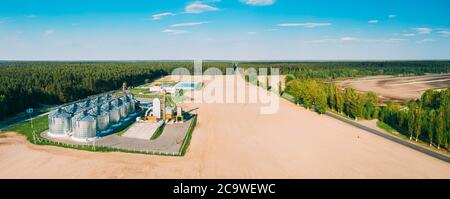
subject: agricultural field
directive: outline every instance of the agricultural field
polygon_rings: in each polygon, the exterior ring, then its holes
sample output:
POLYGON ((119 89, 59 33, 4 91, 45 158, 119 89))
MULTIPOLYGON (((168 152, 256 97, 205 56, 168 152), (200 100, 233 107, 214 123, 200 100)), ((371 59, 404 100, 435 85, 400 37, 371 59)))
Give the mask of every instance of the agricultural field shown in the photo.
POLYGON ((429 89, 435 89, 446 88, 450 87, 450 74, 446 73, 447 74, 432 74, 421 76, 372 76, 339 81, 336 82, 337 85, 345 88, 350 87, 360 91, 367 92, 371 91, 376 93, 386 100, 389 99, 398 100, 419 99, 424 92, 429 89))
MULTIPOLYGON (((13 133, 5 133, 0 141, 1 160, 0 165, 0 176, 10 178, 137 178, 303 178, 450 178, 450 164, 351 126, 347 124, 305 109, 275 95, 270 95, 272 99, 280 99, 280 109, 276 114, 262 115, 259 112, 260 107, 266 105, 262 102, 237 104, 217 103, 186 103, 182 105, 198 114, 198 124, 193 133, 189 150, 184 157, 171 157, 153 156, 115 152, 109 153, 96 153, 45 146, 30 145, 23 137, 13 133)), ((269 91, 245 82, 247 90, 262 92, 269 91)), ((205 89, 209 90, 208 86, 211 81, 224 82, 223 76, 217 76, 205 82, 205 89)), ((185 94, 195 98, 197 90, 185 94)), ((236 77, 236 81, 245 81, 240 77, 236 77)))

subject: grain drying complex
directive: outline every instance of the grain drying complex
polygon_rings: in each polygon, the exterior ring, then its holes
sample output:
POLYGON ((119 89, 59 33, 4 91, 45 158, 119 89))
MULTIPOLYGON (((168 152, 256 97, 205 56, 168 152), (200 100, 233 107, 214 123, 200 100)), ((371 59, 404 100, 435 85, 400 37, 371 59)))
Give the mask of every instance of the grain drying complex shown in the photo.
POLYGON ((62 107, 49 114, 49 130, 48 135, 52 137, 69 137, 76 141, 87 141, 113 133, 127 125, 134 120, 139 114, 137 107, 139 103, 132 95, 128 94, 121 97, 116 97, 108 94, 103 96, 89 99, 62 107))

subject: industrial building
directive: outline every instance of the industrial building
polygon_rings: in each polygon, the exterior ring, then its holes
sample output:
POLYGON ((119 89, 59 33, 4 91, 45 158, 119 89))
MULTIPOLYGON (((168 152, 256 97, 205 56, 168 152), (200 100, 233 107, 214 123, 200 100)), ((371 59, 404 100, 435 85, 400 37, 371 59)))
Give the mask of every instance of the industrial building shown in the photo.
POLYGON ((74 103, 58 109, 49 114, 49 130, 48 135, 54 137, 69 137, 74 140, 79 141, 87 141, 106 135, 110 134, 130 123, 139 115, 137 108, 139 101, 135 100, 133 96, 128 94, 121 97, 116 97, 108 94, 106 95, 94 98, 90 98, 80 102, 74 103))

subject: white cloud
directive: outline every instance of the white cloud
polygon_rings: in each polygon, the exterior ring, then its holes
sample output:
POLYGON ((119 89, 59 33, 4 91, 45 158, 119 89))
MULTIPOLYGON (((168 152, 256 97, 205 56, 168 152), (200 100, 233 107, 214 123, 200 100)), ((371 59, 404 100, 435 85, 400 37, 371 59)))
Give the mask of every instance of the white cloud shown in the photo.
POLYGON ((352 37, 343 37, 339 39, 342 41, 356 41, 359 39, 352 37))
POLYGON ((428 39, 424 39, 422 40, 416 42, 418 43, 427 43, 436 41, 433 39, 426 38, 428 39))
POLYGON ((387 41, 400 42, 405 41, 409 41, 409 39, 394 38, 393 38, 391 38, 387 41))
POLYGON ((307 43, 338 43, 353 42, 372 43, 394 43, 410 41, 407 39, 396 38, 384 39, 376 39, 364 38, 346 37, 342 37, 337 39, 333 38, 329 38, 321 39, 317 40, 307 41, 307 43))
POLYGON ((54 30, 48 29, 50 30, 45 30, 44 33, 45 36, 48 36, 53 34, 56 32, 54 30))
POLYGON ((258 33, 256 32, 247 32, 247 34, 252 35, 254 35, 258 33))
POLYGON ((333 25, 330 23, 286 23, 284 24, 277 24, 277 26, 284 27, 299 27, 312 28, 328 26, 333 25))
POLYGON ((390 14, 389 16, 388 14, 388 18, 393 19, 397 17, 398 16, 394 14, 390 14))
POLYGON ((368 23, 371 24, 376 24, 380 21, 378 20, 369 20, 368 23))
POLYGON ((174 24, 170 26, 172 27, 183 27, 196 26, 206 24, 210 22, 191 22, 189 23, 184 23, 174 24))
POLYGON ((176 14, 169 12, 164 12, 166 13, 161 13, 152 15, 152 19, 155 20, 159 20, 163 17, 168 16, 175 16, 176 14))
POLYGON ((431 28, 414 28, 414 29, 417 33, 418 34, 429 34, 433 31, 432 30, 431 28))
POLYGON ((317 40, 307 41, 307 43, 330 43, 334 42, 332 43, 339 41, 336 39, 329 38, 325 39, 321 39, 317 40))
POLYGON ((161 32, 175 35, 188 33, 189 32, 184 30, 170 29, 166 29, 161 32))
POLYGON ((402 34, 402 36, 408 37, 412 37, 417 35, 413 33, 405 33, 407 34, 402 34))
POLYGON ((193 14, 197 14, 210 11, 215 11, 219 10, 218 8, 208 5, 198 1, 191 3, 185 7, 185 12, 188 13, 193 14))
POLYGON ((243 3, 248 4, 246 5, 257 6, 264 6, 273 5, 275 2, 275 0, 239 0, 243 3))
POLYGON ((450 31, 440 31, 438 32, 441 36, 446 37, 450 37, 450 31))

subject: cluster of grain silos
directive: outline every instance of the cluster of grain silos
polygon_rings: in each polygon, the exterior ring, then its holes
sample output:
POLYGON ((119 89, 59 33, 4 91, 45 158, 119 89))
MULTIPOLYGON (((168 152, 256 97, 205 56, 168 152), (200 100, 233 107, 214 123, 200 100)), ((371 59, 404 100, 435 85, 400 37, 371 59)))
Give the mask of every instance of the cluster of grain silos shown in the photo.
POLYGON ((69 136, 73 139, 82 141, 108 134, 118 128, 127 121, 134 119, 133 117, 137 116, 136 109, 137 102, 132 95, 127 95, 119 98, 108 95, 98 97, 71 104, 56 110, 49 114, 49 135, 59 137, 69 136))

